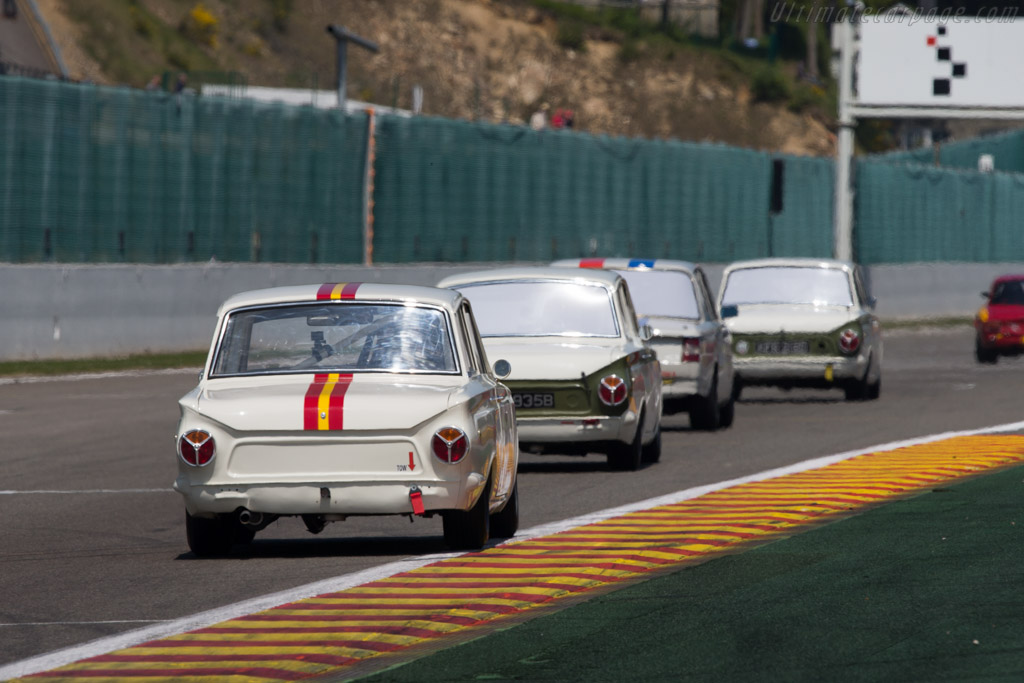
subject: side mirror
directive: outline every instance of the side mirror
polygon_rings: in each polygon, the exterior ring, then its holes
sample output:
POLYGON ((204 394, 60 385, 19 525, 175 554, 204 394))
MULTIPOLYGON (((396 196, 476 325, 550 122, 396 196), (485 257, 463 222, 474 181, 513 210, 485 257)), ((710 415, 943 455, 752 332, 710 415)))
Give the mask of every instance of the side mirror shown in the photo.
POLYGON ((653 336, 653 330, 650 324, 645 323, 639 327, 639 335, 641 339, 646 342, 651 340, 653 336))
POLYGON ((987 299, 991 297, 990 296, 989 292, 986 291, 982 291, 981 294, 982 297, 987 299))
POLYGON ((871 309, 875 308, 877 304, 877 298, 873 296, 869 296, 867 301, 868 305, 871 309))
POLYGON ((494 373, 499 379, 503 379, 509 376, 511 372, 511 364, 506 360, 500 359, 495 362, 493 367, 494 373))
POLYGON ((738 307, 735 305, 725 305, 721 307, 720 315, 723 319, 738 316, 738 307))

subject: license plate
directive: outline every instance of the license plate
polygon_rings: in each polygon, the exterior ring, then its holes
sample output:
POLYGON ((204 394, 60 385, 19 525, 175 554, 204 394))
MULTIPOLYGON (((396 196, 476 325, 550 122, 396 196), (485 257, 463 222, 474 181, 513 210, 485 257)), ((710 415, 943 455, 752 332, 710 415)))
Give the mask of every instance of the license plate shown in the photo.
POLYGON ((756 353, 774 355, 782 355, 805 354, 809 352, 809 343, 806 341, 763 341, 756 343, 755 348, 756 353))
POLYGON ((516 408, 521 408, 525 409, 534 408, 554 408, 554 394, 543 392, 533 392, 531 393, 513 393, 513 399, 516 408))

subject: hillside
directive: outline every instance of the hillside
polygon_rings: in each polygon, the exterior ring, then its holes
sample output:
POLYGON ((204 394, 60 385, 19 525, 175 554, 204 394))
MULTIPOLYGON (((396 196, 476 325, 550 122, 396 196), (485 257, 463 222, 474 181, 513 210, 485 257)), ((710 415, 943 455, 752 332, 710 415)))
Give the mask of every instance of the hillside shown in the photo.
MULTIPOLYGON (((793 95, 774 102, 756 101, 751 84, 767 63, 733 52, 660 37, 636 40, 612 28, 573 20, 527 0, 204 0, 36 0, 48 21, 73 78, 142 88, 152 75, 189 71, 192 82, 221 78, 225 72, 238 72, 251 85, 333 88, 335 81, 335 41, 324 29, 329 24, 339 24, 381 46, 377 55, 351 45, 348 51, 348 96, 384 105, 411 108, 413 85, 424 87, 423 113, 448 117, 525 123, 540 106, 572 108, 576 113, 576 128, 590 133, 717 142, 795 154, 832 155, 835 149, 822 92, 789 83, 793 95)), ((773 74, 795 73, 795 65, 782 63, 773 74)))

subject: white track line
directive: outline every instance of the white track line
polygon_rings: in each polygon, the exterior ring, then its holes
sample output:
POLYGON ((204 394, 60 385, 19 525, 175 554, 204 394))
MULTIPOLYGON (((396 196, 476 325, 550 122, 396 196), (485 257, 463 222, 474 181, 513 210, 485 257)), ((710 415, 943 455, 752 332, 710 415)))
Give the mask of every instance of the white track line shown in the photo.
POLYGON ((173 488, 138 488, 136 489, 96 489, 74 490, 0 490, 0 495, 22 495, 45 494, 51 495, 58 494, 118 494, 157 493, 174 492, 173 488))
MULTIPOLYGON (((19 661, 0 668, 0 680, 26 676, 152 640, 171 636, 295 601, 380 580, 448 558, 457 557, 463 553, 454 552, 427 555, 393 562, 366 570, 312 583, 151 626, 111 636, 19 661)), ((961 436, 1024 431, 1024 421, 979 429, 944 433, 879 445, 869 448, 816 458, 748 476, 684 490, 634 503, 539 526, 519 532, 510 542, 518 542, 549 535, 623 514, 692 499, 711 492, 745 483, 760 481, 819 468, 861 455, 939 441, 961 436)))

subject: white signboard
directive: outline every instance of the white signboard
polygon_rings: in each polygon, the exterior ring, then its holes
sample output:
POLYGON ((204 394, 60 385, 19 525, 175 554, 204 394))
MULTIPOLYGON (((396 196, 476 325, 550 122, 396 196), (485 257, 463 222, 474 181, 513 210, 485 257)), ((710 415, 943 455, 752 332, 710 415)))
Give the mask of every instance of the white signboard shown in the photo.
POLYGON ((1024 108, 1024 78, 1020 72, 1024 61, 1024 21, 998 17, 973 18, 937 15, 906 14, 902 16, 877 15, 865 17, 860 25, 860 51, 857 69, 857 89, 855 104, 862 106, 997 108, 1001 107, 1024 108))

